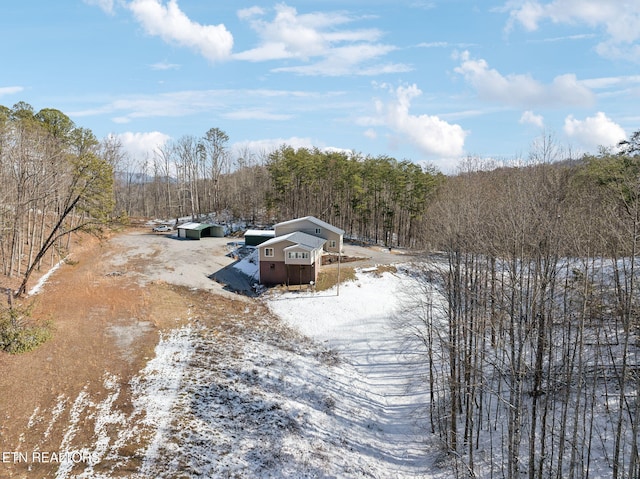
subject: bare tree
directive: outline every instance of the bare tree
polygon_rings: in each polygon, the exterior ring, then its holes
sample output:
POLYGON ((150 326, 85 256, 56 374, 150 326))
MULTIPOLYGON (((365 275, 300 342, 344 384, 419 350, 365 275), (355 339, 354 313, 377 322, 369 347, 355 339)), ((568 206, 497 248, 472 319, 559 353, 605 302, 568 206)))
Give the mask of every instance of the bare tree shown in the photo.
POLYGON ((212 183, 212 203, 208 205, 210 211, 218 212, 220 206, 220 183, 221 175, 228 170, 229 164, 229 155, 227 145, 229 138, 227 134, 222 130, 218 128, 211 128, 206 133, 201 143, 201 153, 205 167, 208 172, 207 179, 212 183))

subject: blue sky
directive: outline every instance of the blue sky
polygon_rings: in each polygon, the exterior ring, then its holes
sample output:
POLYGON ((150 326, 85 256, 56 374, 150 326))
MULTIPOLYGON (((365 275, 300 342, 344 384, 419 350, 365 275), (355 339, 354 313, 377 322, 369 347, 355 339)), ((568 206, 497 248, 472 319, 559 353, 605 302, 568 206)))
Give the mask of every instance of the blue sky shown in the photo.
POLYGON ((116 134, 133 159, 143 159, 164 142, 187 135, 200 136, 214 126, 228 133, 233 151, 267 152, 284 143, 298 147, 334 148, 434 164, 444 172, 450 172, 467 155, 504 160, 527 156, 536 138, 550 134, 559 145, 575 153, 597 152, 599 145, 611 146, 640 128, 640 0, 357 0, 220 2, 208 0, 27 0, 0 6, 0 42, 3 62, 0 71, 0 104, 10 107, 21 100, 36 108, 57 108, 71 117, 77 125, 91 129, 99 139, 116 134))

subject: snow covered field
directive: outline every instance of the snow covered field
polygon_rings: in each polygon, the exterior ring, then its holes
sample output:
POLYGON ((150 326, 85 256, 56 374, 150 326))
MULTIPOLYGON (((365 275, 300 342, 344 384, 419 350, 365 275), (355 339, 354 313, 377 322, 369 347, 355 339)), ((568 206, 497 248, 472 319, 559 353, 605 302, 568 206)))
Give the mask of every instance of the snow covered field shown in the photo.
POLYGON ((360 448, 359 460, 365 462, 377 477, 424 477, 434 459, 427 453, 425 427, 423 415, 426 398, 412 392, 413 382, 420 376, 424 363, 404 350, 404 338, 400 337, 393 326, 394 316, 404 307, 401 300, 410 280, 402 274, 366 272, 359 272, 356 281, 343 284, 338 294, 336 288, 322 293, 289 293, 272 297, 269 301, 269 308, 290 325, 304 334, 322 343, 332 351, 337 352, 343 363, 339 379, 327 378, 327 388, 337 387, 335 408, 345 419, 342 425, 350 431, 350 437, 360 448))
MULTIPOLYGON (((140 403, 146 403, 146 421, 157 425, 155 436, 146 451, 142 470, 145 476, 173 478, 180 473, 194 477, 437 477, 426 473, 432 466, 433 456, 428 454, 419 422, 425 399, 410 393, 408 386, 420 365, 409 356, 401 356, 401 339, 395 336, 390 322, 399 304, 397 297, 404 280, 401 275, 360 273, 357 281, 342 285, 339 297, 335 289, 319 293, 291 293, 270 295, 266 300, 269 308, 289 326, 269 318, 253 317, 255 329, 234 332, 230 338, 225 331, 193 330, 189 344, 175 357, 182 357, 186 348, 193 351, 189 366, 183 369, 175 359, 176 373, 182 377, 180 391, 165 395, 172 405, 157 408, 158 381, 177 376, 165 370, 154 379, 154 372, 159 369, 150 362, 146 376, 141 379, 140 403)), ((158 347, 157 359, 164 364, 173 361, 160 353, 185 340, 183 335, 166 337, 158 347)))
POLYGON ((240 331, 182 329, 164 337, 139 381, 137 403, 147 425, 154 425, 154 435, 144 454, 142 477, 170 478, 182 474, 191 477, 424 477, 433 460, 427 453, 419 422, 423 398, 409 393, 407 386, 419 366, 412 358, 399 355, 400 339, 395 337, 389 322, 398 306, 397 290, 402 287, 403 277, 386 273, 382 277, 361 273, 356 281, 342 286, 339 292, 273 294, 266 300, 270 309, 292 328, 271 318, 255 317, 251 319, 256 327, 240 331))

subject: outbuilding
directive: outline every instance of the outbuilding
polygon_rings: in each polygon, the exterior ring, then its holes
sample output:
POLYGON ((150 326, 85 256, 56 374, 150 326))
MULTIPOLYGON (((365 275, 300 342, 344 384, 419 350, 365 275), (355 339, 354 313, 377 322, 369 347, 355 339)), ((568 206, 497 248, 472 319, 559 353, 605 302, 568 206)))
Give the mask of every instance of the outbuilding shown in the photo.
POLYGON ((257 246, 275 237, 275 230, 260 230, 250 229, 245 232, 244 236, 245 246, 257 246))
POLYGON ((179 238, 199 240, 204 237, 224 237, 224 227, 220 225, 204 223, 189 222, 178 226, 177 229, 179 238))

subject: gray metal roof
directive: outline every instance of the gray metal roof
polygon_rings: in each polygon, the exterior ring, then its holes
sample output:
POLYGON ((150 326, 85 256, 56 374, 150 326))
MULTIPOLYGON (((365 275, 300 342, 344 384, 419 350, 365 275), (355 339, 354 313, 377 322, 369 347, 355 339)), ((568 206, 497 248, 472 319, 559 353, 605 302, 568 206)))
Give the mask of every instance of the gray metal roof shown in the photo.
POLYGON ((309 221, 314 223, 320 227, 328 230, 340 235, 344 235, 345 231, 336 227, 313 216, 308 216, 304 217, 298 218, 276 224, 275 227, 280 226, 288 225, 305 220, 309 221))
POLYGON ((306 249, 312 250, 321 248, 326 243, 325 239, 314 236, 301 232, 295 232, 273 238, 259 245, 258 248, 266 247, 285 241, 297 244, 306 249))
POLYGON ((251 236, 270 237, 274 237, 276 231, 272 230, 258 230, 250 229, 245 232, 244 236, 251 236))
POLYGON ((201 231, 207 228, 212 227, 219 227, 219 225, 204 223, 189 222, 178 226, 177 228, 180 229, 190 230, 201 231))

